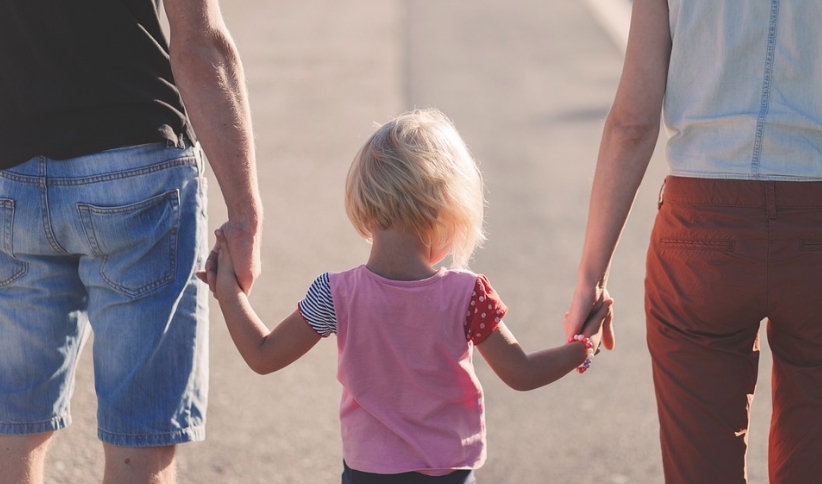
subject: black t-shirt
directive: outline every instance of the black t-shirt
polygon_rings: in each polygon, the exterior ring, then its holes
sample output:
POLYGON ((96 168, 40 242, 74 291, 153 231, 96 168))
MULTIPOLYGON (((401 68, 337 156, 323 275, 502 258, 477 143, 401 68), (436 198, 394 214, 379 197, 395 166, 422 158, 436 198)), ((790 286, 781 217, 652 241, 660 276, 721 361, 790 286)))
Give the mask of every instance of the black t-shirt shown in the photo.
POLYGON ((158 17, 159 0, 0 0, 0 169, 18 165, 35 156, 44 156, 60 160, 120 147, 167 140, 177 142, 184 135, 191 135, 180 95, 174 84, 169 62, 168 47, 158 17))

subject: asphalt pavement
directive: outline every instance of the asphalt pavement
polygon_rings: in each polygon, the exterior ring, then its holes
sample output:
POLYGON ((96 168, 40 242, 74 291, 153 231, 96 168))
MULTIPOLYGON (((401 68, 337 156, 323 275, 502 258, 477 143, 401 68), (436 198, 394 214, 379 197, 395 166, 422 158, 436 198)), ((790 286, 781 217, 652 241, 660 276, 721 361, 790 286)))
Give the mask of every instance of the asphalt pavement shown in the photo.
MULTIPOLYGON (((342 205, 344 175, 355 152, 375 126, 411 107, 436 106, 451 117, 481 165, 487 184, 487 239, 470 266, 487 275, 510 309, 506 322, 527 351, 563 344, 562 317, 570 301, 581 251, 590 185, 603 121, 615 92, 622 64, 622 47, 593 4, 570 0, 347 0, 224 0, 221 5, 246 67, 256 133, 260 180, 266 211, 262 276, 255 286, 251 301, 270 327, 291 312, 315 276, 325 271, 343 270, 364 262, 369 249, 348 224, 342 205)), ((499 381, 477 353, 475 360, 486 393, 489 461, 476 474, 481 484, 608 483, 654 484, 662 481, 650 364, 644 339, 643 286, 645 252, 665 167, 658 149, 613 262, 610 290, 616 301, 617 349, 598 355, 591 370, 583 375, 573 373, 550 386, 527 393, 514 392, 499 381)), ((233 347, 216 304, 212 304, 210 404, 206 442, 179 446, 180 483, 338 483, 342 467, 338 419, 339 385, 335 378, 335 341, 323 341, 301 360, 277 374, 261 377, 247 368, 233 347)), ((99 483, 103 462, 94 422, 95 403, 88 345, 80 365, 72 407, 74 424, 57 435, 48 461, 47 484, 99 483)), ((751 484, 767 482, 765 457, 769 410, 769 357, 764 341, 761 375, 750 436, 749 475, 751 484)), ((214 179, 209 195, 211 223, 215 228, 226 216, 214 179)))

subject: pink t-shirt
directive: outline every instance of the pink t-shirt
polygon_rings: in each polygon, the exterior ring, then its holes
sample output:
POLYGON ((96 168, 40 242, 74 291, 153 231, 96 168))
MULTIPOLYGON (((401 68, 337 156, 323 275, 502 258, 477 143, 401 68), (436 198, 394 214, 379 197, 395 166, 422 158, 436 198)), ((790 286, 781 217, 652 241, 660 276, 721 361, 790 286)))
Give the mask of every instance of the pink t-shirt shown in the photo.
POLYGON ((321 330, 328 325, 314 321, 321 312, 316 309, 316 281, 300 308, 307 321, 322 334, 337 333, 338 351, 338 379, 343 387, 340 411, 344 459, 351 468, 365 472, 388 474, 416 471, 431 475, 443 475, 458 469, 473 469, 482 466, 486 455, 483 393, 473 367, 473 345, 485 339, 501 321, 507 309, 493 290, 485 277, 468 272, 442 269, 430 278, 416 281, 397 281, 384 278, 362 266, 345 272, 328 274, 326 279, 334 305, 327 312, 333 312, 336 328, 321 330))

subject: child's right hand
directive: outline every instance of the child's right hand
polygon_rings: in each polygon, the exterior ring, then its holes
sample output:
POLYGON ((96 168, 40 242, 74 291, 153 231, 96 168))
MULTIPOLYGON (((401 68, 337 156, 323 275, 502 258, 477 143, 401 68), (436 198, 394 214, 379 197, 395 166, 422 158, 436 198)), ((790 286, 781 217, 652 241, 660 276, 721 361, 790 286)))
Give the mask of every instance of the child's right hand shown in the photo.
POLYGON ((222 230, 217 229, 215 233, 217 239, 218 251, 217 256, 215 290, 214 292, 217 299, 221 299, 233 296, 240 292, 243 292, 236 277, 228 243, 222 230))
POLYGON ((612 324, 613 314, 613 304, 614 300, 609 297, 606 292, 603 301, 597 310, 591 313, 584 323, 582 330, 582 334, 590 339, 596 351, 598 352, 602 340, 603 328, 612 324))

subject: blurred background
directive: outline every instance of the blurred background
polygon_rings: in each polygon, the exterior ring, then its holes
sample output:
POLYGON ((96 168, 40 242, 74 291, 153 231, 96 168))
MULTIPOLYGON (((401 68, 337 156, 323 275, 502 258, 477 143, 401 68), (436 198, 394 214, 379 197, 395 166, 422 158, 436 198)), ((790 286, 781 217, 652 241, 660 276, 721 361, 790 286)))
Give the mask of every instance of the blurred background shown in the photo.
MULTIPOLYGON (((487 276, 511 310, 505 320, 527 352, 563 343, 562 318, 571 300, 583 239, 589 192, 602 127, 619 79, 630 12, 629 0, 243 0, 222 0, 222 8, 245 65, 257 139, 260 180, 266 211, 262 276, 255 286, 251 301, 270 327, 291 312, 317 274, 347 269, 366 261, 369 246, 350 227, 342 206, 343 182, 351 158, 376 125, 412 107, 436 106, 451 117, 481 165, 487 183, 487 244, 477 252, 470 268, 487 276)), ((665 167, 658 148, 615 256, 609 288, 616 301, 617 350, 601 353, 584 376, 573 373, 550 386, 520 394, 502 384, 475 352, 475 360, 486 395, 489 461, 476 473, 479 483, 549 483, 662 483, 655 404, 644 334, 643 285, 645 252, 665 167)), ((233 347, 216 304, 211 305, 211 389, 206 442, 178 446, 180 483, 338 483, 342 467, 338 419, 339 385, 335 379, 336 351, 333 336, 282 372, 262 378, 247 368, 233 347)), ((103 463, 101 447, 96 438, 95 403, 89 346, 78 371, 72 407, 74 425, 57 434, 47 464, 48 484, 83 484, 101 481, 103 463)), ((751 484, 767 482, 765 455, 769 413, 769 356, 764 340, 761 373, 750 438, 749 472, 751 484)), ((225 220, 225 211, 214 179, 209 192, 212 228, 225 220)))

